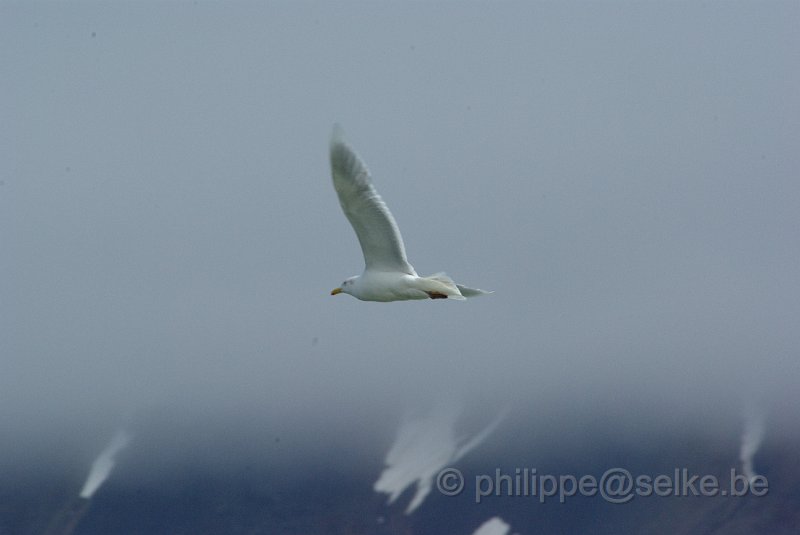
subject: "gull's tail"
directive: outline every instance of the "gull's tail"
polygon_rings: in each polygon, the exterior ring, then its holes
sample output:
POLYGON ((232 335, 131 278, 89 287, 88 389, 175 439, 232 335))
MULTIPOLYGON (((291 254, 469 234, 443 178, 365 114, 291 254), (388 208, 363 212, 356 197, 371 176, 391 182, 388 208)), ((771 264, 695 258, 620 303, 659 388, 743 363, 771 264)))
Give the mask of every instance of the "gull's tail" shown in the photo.
POLYGON ((443 271, 426 277, 419 277, 422 284, 422 290, 426 292, 431 299, 447 298, 449 299, 462 300, 467 299, 461 293, 455 282, 447 275, 443 271))
POLYGON ((421 285, 420 289, 426 292, 431 299, 436 299, 445 298, 459 300, 463 300, 467 298, 493 293, 493 292, 468 287, 455 283, 445 272, 441 272, 425 277, 420 277, 421 285))
POLYGON ((462 296, 466 298, 479 296, 494 293, 491 291, 486 291, 479 289, 471 288, 458 284, 456 285, 462 296))

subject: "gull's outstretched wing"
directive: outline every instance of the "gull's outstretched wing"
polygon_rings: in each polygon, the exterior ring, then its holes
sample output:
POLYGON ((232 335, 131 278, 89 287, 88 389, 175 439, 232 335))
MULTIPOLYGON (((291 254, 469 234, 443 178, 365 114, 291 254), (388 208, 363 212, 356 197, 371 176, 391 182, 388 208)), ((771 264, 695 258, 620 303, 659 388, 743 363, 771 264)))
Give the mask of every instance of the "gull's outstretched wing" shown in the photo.
POLYGON ((417 275, 412 266, 408 263, 402 238, 398 227, 390 211, 373 186, 369 171, 355 152, 343 141, 341 129, 337 125, 334 129, 330 147, 330 155, 333 181, 342 209, 355 231, 361 246, 367 269, 381 271, 397 271, 417 275))

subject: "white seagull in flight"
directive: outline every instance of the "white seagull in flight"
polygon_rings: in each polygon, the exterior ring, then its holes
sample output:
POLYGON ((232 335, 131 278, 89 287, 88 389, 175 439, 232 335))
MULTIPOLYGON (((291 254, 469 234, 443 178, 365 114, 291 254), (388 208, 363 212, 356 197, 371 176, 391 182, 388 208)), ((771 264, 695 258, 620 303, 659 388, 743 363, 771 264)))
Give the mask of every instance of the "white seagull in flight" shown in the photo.
POLYGON ((342 209, 355 231, 361 246, 365 262, 365 269, 361 275, 348 278, 331 295, 342 293, 350 294, 360 300, 384 302, 419 299, 461 299, 491 293, 457 284, 443 272, 426 277, 420 277, 408 262, 399 228, 388 208, 374 187, 367 167, 352 149, 343 139, 341 129, 336 125, 333 131, 330 148, 330 155, 333 181, 342 209))

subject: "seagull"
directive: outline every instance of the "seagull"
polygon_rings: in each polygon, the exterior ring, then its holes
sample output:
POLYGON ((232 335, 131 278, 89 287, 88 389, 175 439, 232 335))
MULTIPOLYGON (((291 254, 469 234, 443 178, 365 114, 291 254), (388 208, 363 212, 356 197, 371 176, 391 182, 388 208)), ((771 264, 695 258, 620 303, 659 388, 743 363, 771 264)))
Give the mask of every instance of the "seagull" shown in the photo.
POLYGON ((360 243, 365 263, 365 269, 361 275, 348 278, 340 286, 331 291, 331 295, 342 293, 351 295, 359 300, 385 302, 424 299, 452 299, 459 300, 491 293, 457 284, 443 272, 424 277, 418 275, 407 259, 404 244, 397 224, 388 208, 374 187, 367 167, 355 152, 344 140, 341 128, 336 124, 331 138, 330 157, 334 187, 345 215, 354 229, 360 243))

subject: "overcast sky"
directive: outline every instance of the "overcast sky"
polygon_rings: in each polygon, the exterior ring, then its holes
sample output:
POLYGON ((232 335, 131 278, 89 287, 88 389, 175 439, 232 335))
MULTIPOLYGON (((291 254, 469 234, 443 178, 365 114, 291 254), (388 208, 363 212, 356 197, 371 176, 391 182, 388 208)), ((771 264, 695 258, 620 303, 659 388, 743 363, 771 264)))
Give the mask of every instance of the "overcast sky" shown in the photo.
POLYGON ((338 415, 359 405, 389 408, 410 397, 434 399, 442 389, 493 402, 530 403, 530 412, 615 411, 645 418, 649 406, 705 417, 748 396, 799 405, 800 296, 800 4, 793 2, 352 3, 197 2, 59 3, 2 2, 0 10, 0 409, 3 429, 36 435, 69 422, 101 420, 177 405, 222 412, 248 407, 267 419, 285 414, 338 415), (446 270, 456 281, 496 292, 467 302, 364 303, 329 291, 364 268, 356 237, 341 212, 331 183, 327 147, 334 122, 366 162, 403 233, 410 261, 421 275, 446 270))

